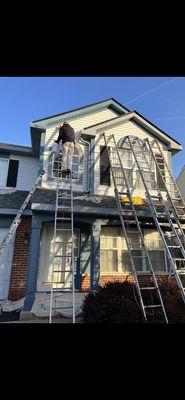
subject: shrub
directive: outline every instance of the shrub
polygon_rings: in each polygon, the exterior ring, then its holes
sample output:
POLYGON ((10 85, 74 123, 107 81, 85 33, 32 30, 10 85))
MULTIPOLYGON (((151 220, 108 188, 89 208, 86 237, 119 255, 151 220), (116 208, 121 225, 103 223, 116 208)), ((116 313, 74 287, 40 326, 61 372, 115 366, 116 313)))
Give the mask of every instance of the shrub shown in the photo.
MULTIPOLYGON (((118 282, 109 282, 103 287, 100 286, 96 292, 90 292, 86 297, 82 309, 83 323, 144 323, 146 322, 143 316, 135 284, 127 281, 123 282, 116 281, 118 282)), ((183 301, 179 290, 176 283, 171 281, 159 284, 160 290, 164 304, 169 323, 185 323, 185 305, 183 301)), ((161 308, 147 309, 147 323, 164 323, 165 321, 161 308)), ((159 301, 153 291, 145 291, 145 294, 143 293, 144 304, 159 304, 159 301)))
POLYGON ((135 286, 133 283, 129 283, 128 281, 122 282, 116 281, 118 282, 109 282, 103 287, 99 287, 96 292, 90 292, 86 297, 82 308, 83 322, 88 323, 140 323, 144 322, 143 315, 141 309, 138 304, 139 302, 137 294, 135 293, 136 299, 134 298, 135 286))

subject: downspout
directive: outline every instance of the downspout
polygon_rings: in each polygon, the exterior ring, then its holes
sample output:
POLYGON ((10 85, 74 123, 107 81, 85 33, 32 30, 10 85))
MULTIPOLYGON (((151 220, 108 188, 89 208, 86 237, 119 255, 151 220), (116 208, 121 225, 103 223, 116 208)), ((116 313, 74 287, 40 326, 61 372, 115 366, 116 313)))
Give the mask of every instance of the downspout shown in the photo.
POLYGON ((91 159, 90 144, 89 142, 82 138, 82 135, 84 131, 82 129, 80 132, 80 141, 85 144, 88 145, 88 156, 89 154, 88 159, 88 193, 90 193, 91 187, 91 169, 90 171, 91 165, 91 159))

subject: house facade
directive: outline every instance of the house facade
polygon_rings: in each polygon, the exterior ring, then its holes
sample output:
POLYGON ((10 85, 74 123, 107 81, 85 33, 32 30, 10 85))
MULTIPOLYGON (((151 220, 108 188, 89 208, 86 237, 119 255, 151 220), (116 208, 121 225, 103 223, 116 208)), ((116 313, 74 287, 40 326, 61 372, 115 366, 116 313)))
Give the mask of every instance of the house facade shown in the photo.
MULTIPOLYGON (((55 164, 52 158, 48 159, 53 142, 58 137, 58 127, 65 119, 74 128, 81 152, 76 149, 74 155, 74 164, 78 164, 75 171, 77 178, 73 181, 74 201, 75 269, 75 287, 80 291, 86 291, 90 289, 96 289, 99 284, 103 284, 108 281, 123 280, 131 276, 129 262, 125 240, 122 233, 114 192, 114 187, 107 155, 103 133, 108 137, 113 133, 119 148, 126 135, 138 137, 141 141, 147 138, 152 142, 156 138, 172 173, 172 156, 182 150, 182 146, 166 133, 162 131, 145 118, 135 111, 130 111, 120 104, 113 98, 94 104, 32 122, 30 128, 32 147, 26 147, 0 144, 0 238, 3 238, 26 196, 34 183, 41 168, 45 170, 40 186, 36 190, 25 212, 14 238, 1 258, 0 287, 0 298, 15 300, 25 296, 24 311, 30 310, 37 294, 51 291, 51 269, 56 186, 55 164)), ((168 275, 168 264, 163 243, 154 225, 148 208, 145 203, 145 191, 132 155, 129 150, 122 150, 122 157, 123 164, 132 195, 143 200, 136 207, 146 244, 149 251, 154 268, 161 279, 168 275)), ((142 248, 137 231, 132 225, 131 234, 135 249, 139 257, 137 268, 142 274, 147 274, 148 267, 145 260, 142 256, 142 248)), ((119 165, 114 170, 119 191, 124 192, 124 186, 119 165)), ((70 202, 67 183, 61 182, 60 188, 66 203, 70 202)), ((160 154, 156 153, 156 159, 165 177, 165 166, 161 161, 160 154)), ((162 191, 163 187, 154 163, 153 173, 162 191)), ((68 287, 68 283, 64 276, 60 289, 68 287)), ((151 181, 150 193, 156 194, 151 181)), ((70 237, 66 235, 65 240, 70 242, 70 237)))

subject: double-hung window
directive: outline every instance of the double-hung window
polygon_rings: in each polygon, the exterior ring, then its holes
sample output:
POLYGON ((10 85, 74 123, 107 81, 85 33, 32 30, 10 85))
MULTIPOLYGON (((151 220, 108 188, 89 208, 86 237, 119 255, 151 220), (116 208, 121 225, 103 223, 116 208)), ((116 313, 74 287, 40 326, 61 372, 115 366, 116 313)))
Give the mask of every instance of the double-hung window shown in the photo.
MULTIPOLYGON (((126 179, 130 188, 134 187, 133 186, 133 168, 132 170, 133 164, 133 159, 132 155, 131 150, 127 149, 118 148, 119 153, 122 164, 126 177, 126 179)), ((123 188, 126 186, 124 176, 122 172, 122 171, 116 149, 112 148, 110 154, 115 177, 117 186, 119 186, 123 188)))
POLYGON ((138 153, 137 156, 139 167, 136 165, 136 189, 144 189, 144 186, 139 169, 140 169, 142 173, 146 184, 149 190, 150 189, 156 189, 155 176, 155 164, 154 162, 148 153, 143 151, 143 153, 141 152, 138 153), (150 166, 150 171, 149 169, 150 166))

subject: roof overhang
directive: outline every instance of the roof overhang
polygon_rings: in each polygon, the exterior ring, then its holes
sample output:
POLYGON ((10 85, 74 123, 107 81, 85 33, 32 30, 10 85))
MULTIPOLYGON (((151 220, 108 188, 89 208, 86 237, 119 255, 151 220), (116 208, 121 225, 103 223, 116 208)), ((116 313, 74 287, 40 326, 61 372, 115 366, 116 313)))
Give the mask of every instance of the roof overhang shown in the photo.
POLYGON ((119 116, 125 114, 130 111, 125 107, 123 106, 113 98, 110 98, 105 100, 72 110, 62 113, 54 115, 38 120, 34 121, 31 123, 31 127, 44 128, 48 128, 58 124, 60 124, 65 121, 71 121, 74 119, 82 117, 107 109, 112 109, 119 116))
POLYGON ((13 154, 18 155, 34 157, 36 155, 33 152, 33 151, 32 147, 24 146, 15 145, 6 143, 0 143, 0 153, 7 155, 13 154))
POLYGON ((164 132, 158 128, 153 124, 147 120, 137 112, 133 111, 119 117, 114 118, 108 121, 103 122, 92 126, 90 127, 84 128, 83 132, 87 135, 94 136, 98 133, 100 133, 106 130, 114 127, 120 125, 120 124, 130 120, 132 121, 142 128, 148 133, 154 136, 154 138, 158 139, 159 140, 168 147, 168 150, 175 154, 181 150, 183 149, 182 145, 175 140, 169 135, 164 132))

